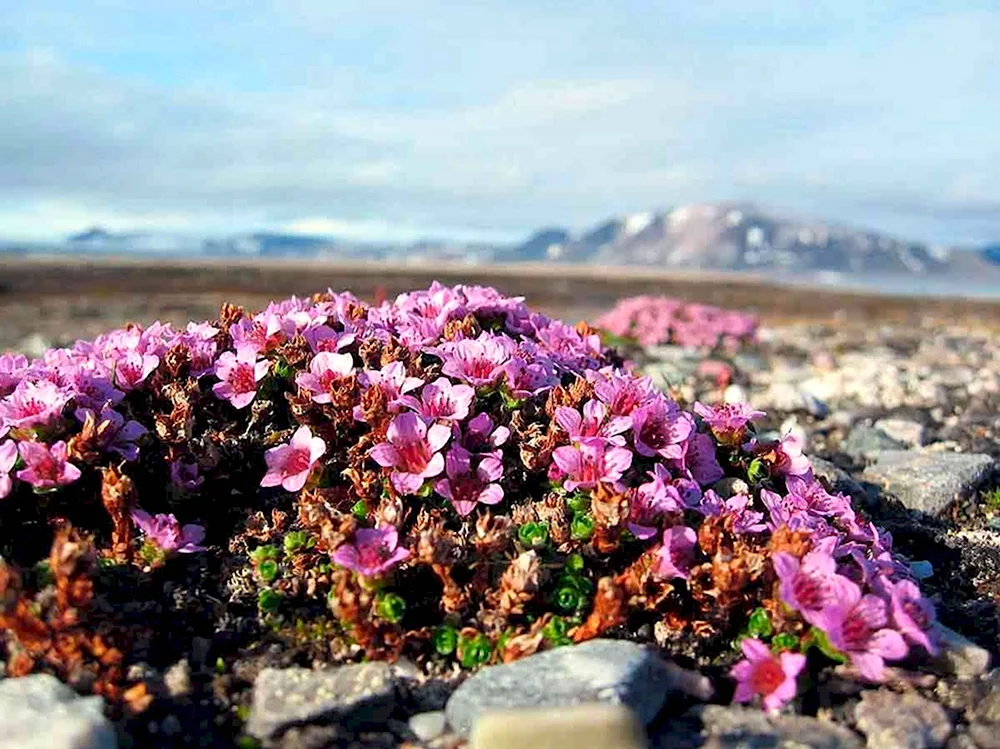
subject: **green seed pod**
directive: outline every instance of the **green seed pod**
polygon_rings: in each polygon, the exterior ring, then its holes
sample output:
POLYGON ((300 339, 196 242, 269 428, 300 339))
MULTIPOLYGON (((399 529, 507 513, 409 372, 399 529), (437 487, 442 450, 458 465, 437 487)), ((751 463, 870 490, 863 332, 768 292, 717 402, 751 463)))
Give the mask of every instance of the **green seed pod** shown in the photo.
POLYGON ((260 563, 257 568, 258 574, 262 581, 269 583, 274 581, 277 577, 279 573, 279 568, 277 563, 272 560, 267 560, 260 563))
POLYGON ((399 623, 403 618, 406 608, 406 602, 402 597, 394 593, 383 593, 378 596, 376 607, 376 613, 382 619, 391 623, 399 623))
POLYGON ((448 655, 456 651, 459 637, 458 630, 454 627, 448 625, 444 625, 435 629, 431 639, 436 652, 442 655, 448 655))

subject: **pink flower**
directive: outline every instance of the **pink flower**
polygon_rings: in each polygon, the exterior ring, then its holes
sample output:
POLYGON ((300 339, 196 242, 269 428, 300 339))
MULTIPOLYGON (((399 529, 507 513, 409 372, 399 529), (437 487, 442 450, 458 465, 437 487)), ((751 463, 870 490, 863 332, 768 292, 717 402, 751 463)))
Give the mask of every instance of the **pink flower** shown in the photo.
POLYGON ((267 360, 258 360, 256 354, 249 348, 244 348, 235 353, 227 351, 220 355, 215 366, 215 375, 221 380, 213 386, 213 392, 218 398, 229 401, 237 409, 245 408, 255 399, 257 388, 257 383, 267 375, 270 366, 267 360))
POLYGON ((67 461, 67 444, 60 440, 49 447, 42 442, 19 442, 19 453, 26 467, 17 472, 17 478, 30 484, 37 490, 48 490, 67 485, 80 478, 81 472, 76 466, 67 461))
POLYGON ((10 395, 0 401, 0 424, 12 429, 44 428, 50 426, 61 414, 72 394, 48 380, 31 381, 23 379, 10 395))
POLYGON ((0 399, 10 394, 20 382, 24 372, 28 369, 29 365, 28 359, 21 354, 5 353, 0 355, 0 399))
POLYGON ((638 408, 649 403, 655 399, 664 397, 653 385, 651 379, 647 377, 638 378, 626 372, 609 367, 597 371, 587 370, 586 377, 593 385, 596 398, 606 404, 611 414, 619 416, 629 416, 638 408))
POLYGON ((332 553, 332 558, 335 563, 352 570, 363 577, 373 577, 378 576, 409 557, 411 553, 406 549, 398 546, 398 533, 395 527, 387 526, 382 528, 356 530, 352 543, 343 543, 332 553))
POLYGON ((186 491, 195 491, 199 489, 204 482, 204 478, 199 473, 199 466, 197 462, 192 459, 180 459, 170 463, 170 474, 171 482, 174 486, 186 491))
POLYGON ((632 461, 632 452, 625 448, 615 447, 608 449, 603 441, 595 439, 588 439, 576 446, 564 446, 554 449, 552 456, 554 463, 565 477, 564 487, 569 491, 580 489, 592 489, 602 482, 616 484, 620 481, 623 473, 630 468, 632 461))
POLYGON ((440 451, 451 437, 451 431, 446 425, 436 424, 429 427, 414 413, 401 413, 394 417, 387 430, 387 441, 374 446, 369 456, 384 468, 394 468, 389 479, 400 494, 413 494, 419 491, 425 479, 439 475, 445 469, 445 461, 440 451))
POLYGON ((777 444, 774 451, 775 457, 771 468, 776 475, 783 476, 811 477, 812 469, 809 458, 803 455, 801 443, 793 434, 786 434, 777 444))
MULTIPOLYGON (((405 367, 402 362, 394 361, 385 366, 380 370, 365 370, 358 379, 363 389, 378 387, 385 393, 388 412, 393 413, 399 411, 402 406, 401 397, 424 384, 422 379, 408 376, 405 367)), ((359 405, 354 410, 354 418, 362 421, 362 413, 359 405)))
POLYGON ((690 415, 680 410, 673 402, 663 398, 659 398, 636 409, 632 414, 632 427, 636 451, 644 457, 659 456, 668 459, 682 459, 685 453, 684 443, 690 436, 693 430, 693 420, 690 415))
POLYGON ((633 500, 631 504, 628 528, 633 535, 642 540, 650 538, 656 534, 659 520, 667 513, 680 512, 687 508, 686 498, 672 482, 672 476, 666 467, 658 463, 654 467, 654 471, 650 474, 652 481, 642 484, 635 490, 633 500))
POLYGON ((764 709, 770 712, 775 712, 796 695, 796 679, 805 666, 806 658, 803 654, 784 652, 776 657, 765 644, 756 638, 745 638, 740 643, 742 652, 746 658, 735 665, 730 673, 737 682, 734 698, 735 702, 749 702, 757 695, 761 695, 764 709))
POLYGON ((351 376, 354 372, 354 360, 350 354, 344 354, 325 352, 320 352, 314 356, 309 365, 309 371, 299 373, 296 377, 296 384, 304 390, 312 394, 312 400, 317 403, 324 404, 331 404, 333 392, 344 385, 343 380, 351 376))
POLYGON ((455 422, 465 419, 468 415, 475 396, 475 390, 467 384, 453 384, 447 377, 441 377, 433 382, 424 385, 419 402, 414 396, 402 396, 400 401, 429 421, 441 420, 455 422))
POLYGON ((495 426, 493 420, 488 414, 480 413, 471 419, 465 426, 464 431, 457 424, 453 424, 453 434, 455 438, 465 449, 474 454, 489 455, 500 461, 504 457, 500 448, 508 441, 511 432, 506 426, 495 426))
POLYGON ((740 533, 757 533, 765 530, 769 527, 763 522, 764 514, 750 509, 751 499, 747 494, 736 494, 723 501, 714 490, 709 489, 704 492, 703 500, 697 509, 707 516, 722 516, 731 519, 733 529, 740 533))
POLYGON ((147 379, 150 374, 156 369, 160 361, 158 356, 148 353, 142 353, 136 350, 127 350, 119 355, 114 365, 115 384, 122 390, 127 391, 134 389, 147 379))
POLYGON ((205 550, 201 544, 205 536, 205 530, 203 526, 195 524, 188 524, 181 526, 173 514, 159 514, 152 516, 139 508, 131 512, 132 519, 144 534, 146 538, 146 542, 154 545, 162 552, 192 553, 205 550))
POLYGON ((17 445, 12 439, 0 444, 0 499, 8 496, 12 489, 13 483, 9 473, 13 471, 18 455, 17 445))
POLYGON ((608 419, 606 405, 596 400, 588 400, 583 407, 583 414, 572 408, 561 406, 556 409, 555 420, 574 443, 589 438, 598 438, 620 447, 625 445, 625 439, 620 435, 632 426, 632 418, 625 416, 614 416, 608 419))
POLYGON ((936 653, 937 647, 932 638, 935 633, 936 614, 933 606, 927 598, 923 597, 917 584, 910 580, 901 580, 895 583, 882 578, 881 586, 888 593, 892 623, 908 641, 923 647, 931 654, 936 653))
POLYGON ((685 451, 683 457, 678 461, 671 461, 672 464, 689 475, 700 484, 705 485, 713 484, 725 475, 723 470, 718 462, 716 454, 716 444, 710 435, 699 433, 693 433, 684 445, 685 451))
POLYGON ((687 579, 695 559, 695 550, 697 543, 697 536, 694 530, 688 526, 678 525, 663 530, 662 545, 656 554, 658 561, 655 574, 664 579, 678 578, 687 579))
POLYGON ((74 403, 82 407, 97 410, 108 404, 115 405, 121 401, 125 396, 124 392, 114 387, 107 375, 94 369, 86 369, 82 367, 77 367, 70 376, 70 386, 74 392, 74 403))
POLYGON ((477 387, 493 385, 504 373, 505 367, 510 360, 512 352, 515 347, 513 339, 482 332, 478 338, 444 343, 430 351, 443 360, 442 373, 477 387))
POLYGON ((885 659, 896 660, 904 658, 910 650, 903 637, 898 631, 888 628, 887 604, 883 599, 871 594, 862 595, 861 587, 843 577, 844 582, 834 603, 824 610, 816 625, 827 634, 832 645, 849 656, 852 663, 866 679, 880 682, 884 673, 885 659))
POLYGON ((832 555, 835 538, 831 537, 816 544, 801 560, 785 552, 779 552, 773 555, 773 565, 779 580, 779 594, 783 602, 800 613, 807 622, 816 625, 822 618, 825 611, 835 604, 850 581, 836 573, 836 563, 832 555))
POLYGON ((86 421, 88 417, 94 420, 101 447, 106 450, 116 453, 129 462, 137 460, 139 456, 139 449, 135 442, 148 433, 147 429, 137 421, 131 420, 126 421, 122 415, 113 409, 106 406, 97 415, 92 409, 82 408, 76 410, 75 416, 81 423, 86 421))
POLYGON ((327 325, 318 325, 305 330, 303 334, 313 353, 328 352, 337 352, 351 345, 355 340, 355 334, 348 332, 338 332, 327 325))
POLYGON ((265 456, 267 471, 259 484, 264 487, 281 485, 286 491, 297 492, 305 485, 316 463, 326 452, 326 445, 320 437, 314 437, 307 426, 300 426, 293 435, 289 444, 277 446, 266 451, 265 456))
POLYGON ((754 410, 748 403, 722 404, 711 407, 706 406, 698 402, 693 409, 696 414, 702 417, 720 443, 728 445, 740 444, 745 433, 747 424, 751 421, 765 416, 764 412, 754 410))
POLYGON ((450 501, 460 516, 464 517, 471 513, 478 504, 494 505, 503 500, 504 492, 498 482, 503 473, 503 465, 500 461, 490 456, 479 458, 476 469, 472 470, 473 455, 460 446, 455 446, 448 453, 445 461, 447 478, 438 481, 435 485, 435 491, 450 501))
POLYGON ((519 358, 513 358, 505 367, 506 384, 509 394, 515 398, 521 399, 533 397, 550 389, 560 381, 552 364, 543 360, 529 363, 519 358))

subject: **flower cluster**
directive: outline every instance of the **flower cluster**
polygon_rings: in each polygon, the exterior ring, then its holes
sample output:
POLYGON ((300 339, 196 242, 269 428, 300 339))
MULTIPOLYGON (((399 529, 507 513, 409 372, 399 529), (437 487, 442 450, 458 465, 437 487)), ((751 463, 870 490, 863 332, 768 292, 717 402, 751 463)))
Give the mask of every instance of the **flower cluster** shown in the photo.
MULTIPOLYGON (((292 622, 333 620, 347 650, 358 647, 372 657, 451 658, 469 667, 622 630, 634 635, 650 620, 662 647, 684 639, 696 650, 739 639, 746 659, 735 665, 736 697, 775 709, 791 699, 809 648, 850 663, 864 679, 882 679, 885 663, 935 646, 934 611, 893 551, 890 538, 819 481, 793 438, 767 443, 756 436, 752 422, 763 414, 743 404, 685 409, 642 377, 630 373, 590 326, 566 326, 488 288, 436 285, 372 307, 343 292, 279 302, 253 315, 225 305, 218 320, 178 331, 164 325, 127 328, 32 360, 0 356, 0 546, 11 559, 29 565, 44 553, 37 534, 12 535, 7 517, 67 518, 93 534, 106 553, 146 569, 206 548, 229 558, 223 570, 252 567, 260 622, 297 638, 292 622)), ((646 299, 621 306, 619 331, 700 345, 753 336, 752 319, 703 307, 646 299)))
POLYGON ((757 317, 738 311, 721 309, 710 305, 694 304, 666 297, 636 296, 620 300, 613 309, 597 320, 596 326, 616 336, 633 339, 643 346, 670 344, 686 347, 713 349, 720 346, 732 349, 756 339, 757 317))

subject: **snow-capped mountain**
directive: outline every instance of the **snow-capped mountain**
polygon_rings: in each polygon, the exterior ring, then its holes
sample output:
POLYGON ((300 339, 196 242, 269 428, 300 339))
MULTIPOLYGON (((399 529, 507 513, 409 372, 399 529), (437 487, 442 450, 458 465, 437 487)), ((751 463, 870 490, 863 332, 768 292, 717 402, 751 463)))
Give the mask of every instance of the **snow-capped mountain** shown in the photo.
MULTIPOLYGON (((992 270, 989 263, 977 253, 904 241, 869 231, 851 229, 824 222, 797 219, 764 211, 749 204, 728 203, 683 205, 661 213, 638 213, 608 220, 576 236, 568 236, 547 245, 546 258, 556 262, 654 266, 661 269, 735 270, 800 274, 828 273, 920 276, 980 266, 992 270)), ((522 247, 532 246, 536 236, 522 247)))

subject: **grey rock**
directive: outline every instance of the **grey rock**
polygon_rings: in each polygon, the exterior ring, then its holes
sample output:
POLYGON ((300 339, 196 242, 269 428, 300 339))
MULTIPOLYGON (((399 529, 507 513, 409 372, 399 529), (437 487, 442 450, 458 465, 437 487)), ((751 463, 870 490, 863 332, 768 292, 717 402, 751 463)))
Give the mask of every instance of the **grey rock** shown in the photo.
POLYGON ((863 478, 881 486, 900 500, 907 508, 933 515, 940 513, 954 502, 969 497, 982 485, 995 469, 995 462, 991 456, 980 454, 936 452, 926 450, 912 451, 889 450, 877 454, 876 462, 865 470, 863 478))
POLYGON ((632 709, 643 723, 648 723, 655 717, 671 693, 684 692, 706 700, 713 692, 707 679, 663 660, 651 650, 632 642, 596 639, 578 645, 556 648, 510 663, 485 668, 462 684, 449 699, 446 710, 449 723, 457 733, 467 736, 478 715, 491 710, 534 707, 556 708, 591 702, 622 704, 632 709))
POLYGON ((692 749, 699 747, 706 749, 861 749, 863 743, 856 734, 842 726, 815 718, 795 715, 769 715, 759 709, 739 706, 708 705, 695 707, 680 717, 666 722, 655 730, 652 737, 655 749, 692 749))
POLYGON ((841 444, 841 451, 855 459, 861 461, 871 459, 881 452, 891 450, 903 450, 907 449, 906 443, 893 438, 881 429, 865 424, 860 424, 851 429, 847 437, 841 444))
POLYGON ((582 704, 562 708, 557 711, 545 708, 524 708, 513 710, 490 711, 477 718, 468 745, 468 749, 648 749, 648 741, 644 727, 634 714, 624 706, 607 704, 582 704))
POLYGON ((944 708, 939 704, 930 701, 915 693, 898 694, 887 690, 863 692, 861 702, 855 706, 854 715, 858 727, 866 736, 868 749, 930 749, 943 746, 953 731, 953 726, 944 708))
POLYGON ((103 714, 103 699, 97 696, 83 697, 51 675, 40 674, 19 678, 4 679, 0 684, 0 746, 21 749, 116 749, 117 740, 113 727, 103 714))
POLYGON ((282 669, 267 668, 261 671, 254 684, 250 714, 245 728, 249 734, 260 739, 267 739, 294 725, 323 721, 336 721, 350 727, 359 727, 384 722, 392 712, 396 701, 396 687, 390 667, 381 661, 319 670, 311 670, 297 667, 282 669))
POLYGON ((435 711, 425 712, 414 715, 409 719, 408 724, 410 730, 420 741, 427 742, 432 740, 444 734, 447 729, 447 718, 444 711, 435 711))
POLYGON ((960 679, 972 679, 984 674, 989 670, 991 661, 991 653, 962 635, 947 627, 939 624, 938 628, 940 635, 940 651, 933 661, 936 668, 947 675, 952 675, 960 679))
POLYGON ((906 419, 892 418, 887 418, 876 421, 874 426, 893 439, 909 447, 914 448, 920 447, 923 443, 924 437, 924 426, 918 422, 906 419))

